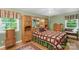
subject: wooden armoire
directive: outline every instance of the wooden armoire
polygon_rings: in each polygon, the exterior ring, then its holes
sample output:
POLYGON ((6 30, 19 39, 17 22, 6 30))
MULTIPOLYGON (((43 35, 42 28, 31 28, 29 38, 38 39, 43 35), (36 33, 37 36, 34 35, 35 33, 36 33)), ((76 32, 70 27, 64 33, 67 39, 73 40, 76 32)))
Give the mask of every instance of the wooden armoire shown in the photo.
POLYGON ((5 44, 5 48, 9 48, 15 45, 16 44, 15 31, 16 30, 6 30, 6 35, 5 44))
POLYGON ((30 16, 22 16, 22 42, 25 43, 31 40, 32 38, 32 17, 30 16))

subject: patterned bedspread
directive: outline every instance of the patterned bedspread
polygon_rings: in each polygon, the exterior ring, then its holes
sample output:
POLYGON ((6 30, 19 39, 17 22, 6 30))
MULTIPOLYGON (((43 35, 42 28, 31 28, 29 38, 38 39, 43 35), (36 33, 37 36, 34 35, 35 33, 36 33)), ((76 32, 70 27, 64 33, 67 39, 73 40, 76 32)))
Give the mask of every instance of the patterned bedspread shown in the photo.
POLYGON ((47 30, 47 31, 42 32, 36 31, 33 33, 33 36, 41 39, 49 42, 55 47, 53 48, 61 48, 60 44, 63 42, 66 36, 66 33, 64 32, 56 32, 47 30))

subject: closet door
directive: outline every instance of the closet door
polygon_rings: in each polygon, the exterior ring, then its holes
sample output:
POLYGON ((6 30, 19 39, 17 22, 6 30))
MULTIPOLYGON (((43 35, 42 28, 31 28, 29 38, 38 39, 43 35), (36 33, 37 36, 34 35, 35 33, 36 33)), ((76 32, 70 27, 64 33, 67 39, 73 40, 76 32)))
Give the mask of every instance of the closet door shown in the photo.
POLYGON ((8 48, 15 45, 16 41, 15 36, 15 30, 6 30, 6 37, 5 44, 5 48, 8 48))

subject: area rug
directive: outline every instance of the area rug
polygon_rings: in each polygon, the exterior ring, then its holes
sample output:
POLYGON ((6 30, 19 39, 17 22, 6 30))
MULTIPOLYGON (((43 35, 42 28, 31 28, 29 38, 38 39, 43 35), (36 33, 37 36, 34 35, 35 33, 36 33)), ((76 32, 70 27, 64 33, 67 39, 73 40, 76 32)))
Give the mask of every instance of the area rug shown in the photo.
POLYGON ((16 50, 42 50, 31 43, 28 44, 26 44, 22 46, 17 48, 16 50))
POLYGON ((68 39, 68 41, 67 45, 69 50, 78 50, 79 48, 78 49, 79 44, 77 47, 77 41, 79 43, 78 41, 72 39, 68 39))

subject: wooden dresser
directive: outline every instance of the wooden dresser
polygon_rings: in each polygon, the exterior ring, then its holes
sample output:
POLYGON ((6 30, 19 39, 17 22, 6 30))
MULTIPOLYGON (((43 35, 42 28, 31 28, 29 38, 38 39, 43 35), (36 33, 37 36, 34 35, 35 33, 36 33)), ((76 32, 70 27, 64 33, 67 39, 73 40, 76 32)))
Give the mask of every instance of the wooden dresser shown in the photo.
POLYGON ((54 26, 54 31, 60 31, 58 32, 62 31, 63 27, 63 26, 64 25, 55 23, 54 26))
POLYGON ((30 16, 22 16, 22 42, 25 43, 31 40, 32 38, 32 17, 30 16))
POLYGON ((6 30, 6 37, 5 44, 5 48, 8 48, 14 46, 16 43, 15 34, 15 30, 6 30))

